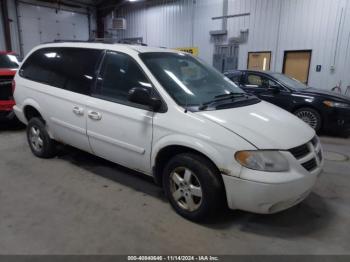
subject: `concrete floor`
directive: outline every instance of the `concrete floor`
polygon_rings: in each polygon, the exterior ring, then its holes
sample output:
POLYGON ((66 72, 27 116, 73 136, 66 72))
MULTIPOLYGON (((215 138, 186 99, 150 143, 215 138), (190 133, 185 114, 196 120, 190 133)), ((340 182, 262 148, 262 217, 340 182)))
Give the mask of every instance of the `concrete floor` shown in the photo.
MULTIPOLYGON (((162 191, 148 178, 88 154, 69 148, 64 150, 57 158, 50 160, 41 160, 32 155, 26 142, 24 131, 0 130, 0 254, 237 254, 350 254, 350 161, 326 161, 325 170, 312 194, 301 204, 287 211, 273 215, 259 215, 237 211, 227 211, 213 224, 200 225, 187 221, 176 214, 164 198, 162 191)), ((350 139, 323 138, 325 150, 350 155, 350 139)), ((336 156, 329 154, 328 158, 339 160, 336 156)))

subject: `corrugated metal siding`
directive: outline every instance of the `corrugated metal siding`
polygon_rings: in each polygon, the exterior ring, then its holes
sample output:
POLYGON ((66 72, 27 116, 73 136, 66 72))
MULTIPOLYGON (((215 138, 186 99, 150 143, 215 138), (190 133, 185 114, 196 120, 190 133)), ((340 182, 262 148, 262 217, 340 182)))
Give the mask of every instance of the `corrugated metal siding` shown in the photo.
MULTIPOLYGON (((309 79, 310 85, 326 89, 330 89, 342 80, 342 87, 350 85, 350 1, 346 0, 229 0, 228 15, 250 12, 250 16, 232 18, 228 18, 228 37, 238 37, 241 30, 249 29, 248 42, 240 45, 239 58, 239 68, 245 69, 247 65, 247 56, 250 51, 272 51, 271 70, 282 72, 284 54, 285 50, 299 50, 312 49, 312 58, 309 79), (322 72, 316 72, 316 65, 322 65, 322 72), (330 70, 333 65, 336 70, 330 70)), ((221 29, 222 20, 211 20, 212 16, 222 16, 223 0, 167 0, 159 1, 127 6, 120 10, 117 16, 126 18, 128 29, 116 36, 121 38, 130 37, 143 37, 145 43, 155 46, 175 47, 186 46, 199 46, 200 57, 211 64, 214 47, 213 39, 210 38, 209 31, 221 29)))

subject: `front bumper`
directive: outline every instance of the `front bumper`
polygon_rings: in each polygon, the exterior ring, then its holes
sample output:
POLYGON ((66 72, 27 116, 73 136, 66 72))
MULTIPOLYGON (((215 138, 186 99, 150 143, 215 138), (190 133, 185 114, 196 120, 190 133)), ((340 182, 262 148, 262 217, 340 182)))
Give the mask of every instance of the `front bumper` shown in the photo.
POLYGON ((280 184, 262 183, 253 181, 245 180, 235 177, 223 175, 223 178, 226 190, 228 205, 230 209, 238 209, 257 213, 266 214, 275 213, 289 208, 297 204, 303 200, 308 196, 316 182, 318 176, 312 175, 298 180, 280 184))
POLYGON ((290 167, 288 171, 282 172, 266 172, 249 169, 243 167, 239 176, 237 177, 226 175, 222 175, 225 187, 228 205, 232 209, 238 209, 252 212, 265 214, 274 213, 287 209, 297 204, 306 198, 312 190, 316 182, 319 175, 321 174, 324 162, 322 155, 323 155, 321 146, 317 139, 315 146, 310 141, 306 145, 310 148, 309 153, 297 159, 290 151, 279 151, 285 156, 289 163, 290 167), (306 165, 311 159, 315 159, 315 167, 306 165), (307 168, 311 168, 308 172, 307 168))
POLYGON ((346 109, 336 108, 334 109, 328 109, 330 110, 327 115, 326 113, 325 120, 323 125, 323 129, 327 132, 331 133, 332 134, 339 134, 350 135, 350 109, 346 109))
POLYGON ((5 120, 5 121, 9 120, 13 120, 15 118, 15 114, 13 111, 13 107, 15 104, 16 103, 12 100, 0 100, 0 120, 5 120))

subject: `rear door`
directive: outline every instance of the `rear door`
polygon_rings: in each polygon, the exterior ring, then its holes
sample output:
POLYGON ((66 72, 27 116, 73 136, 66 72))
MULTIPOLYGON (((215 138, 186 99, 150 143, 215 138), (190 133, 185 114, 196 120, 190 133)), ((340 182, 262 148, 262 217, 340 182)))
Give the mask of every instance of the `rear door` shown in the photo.
POLYGON ((96 86, 88 103, 87 112, 87 132, 92 149, 95 154, 109 160, 127 167, 146 173, 151 174, 150 161, 150 157, 152 141, 152 126, 154 113, 147 107, 132 103, 128 101, 128 94, 129 90, 135 87, 140 87, 153 88, 150 82, 133 58, 125 54, 112 51, 108 51, 105 56, 101 67, 96 86))
POLYGON ((86 119, 87 115, 86 104, 89 97, 91 88, 94 82, 96 69, 99 60, 103 51, 80 48, 47 48, 37 51, 27 59, 20 71, 20 75, 28 80, 20 82, 30 89, 31 95, 37 102, 40 106, 41 113, 45 115, 50 131, 57 140, 89 152, 91 151, 86 132, 86 119))

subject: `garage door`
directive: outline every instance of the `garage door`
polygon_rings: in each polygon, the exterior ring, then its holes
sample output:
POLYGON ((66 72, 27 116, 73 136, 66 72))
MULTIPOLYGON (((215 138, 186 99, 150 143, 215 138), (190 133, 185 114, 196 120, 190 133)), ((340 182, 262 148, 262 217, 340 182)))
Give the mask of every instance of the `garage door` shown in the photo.
POLYGON ((20 22, 22 46, 24 55, 28 53, 33 47, 41 43, 50 42, 57 40, 88 40, 89 34, 88 16, 85 14, 78 13, 54 9, 45 7, 30 5, 31 4, 19 3, 19 22, 20 22))

